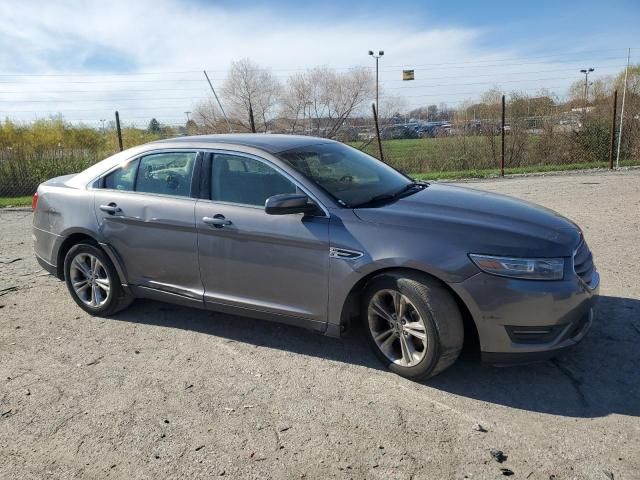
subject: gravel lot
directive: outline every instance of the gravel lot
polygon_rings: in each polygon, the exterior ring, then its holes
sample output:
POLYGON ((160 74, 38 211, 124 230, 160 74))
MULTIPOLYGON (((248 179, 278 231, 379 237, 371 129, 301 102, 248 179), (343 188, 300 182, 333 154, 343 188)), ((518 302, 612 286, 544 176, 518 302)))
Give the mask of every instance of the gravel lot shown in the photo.
POLYGON ((29 211, 0 211, 0 479, 84 478, 354 478, 389 479, 502 478, 501 468, 508 468, 521 479, 640 479, 640 202, 640 169, 623 172, 556 175, 469 182, 469 186, 507 193, 548 206, 577 221, 583 227, 601 273, 602 287, 594 328, 580 346, 559 359, 525 367, 496 368, 482 365, 470 355, 430 382, 413 383, 380 369, 376 359, 357 334, 345 340, 328 339, 296 328, 145 301, 111 319, 91 318, 75 305, 60 282, 41 271, 32 256, 29 211), (500 464, 489 455, 492 448, 501 449, 508 459, 500 464), (488 432, 474 429, 480 423, 488 432))

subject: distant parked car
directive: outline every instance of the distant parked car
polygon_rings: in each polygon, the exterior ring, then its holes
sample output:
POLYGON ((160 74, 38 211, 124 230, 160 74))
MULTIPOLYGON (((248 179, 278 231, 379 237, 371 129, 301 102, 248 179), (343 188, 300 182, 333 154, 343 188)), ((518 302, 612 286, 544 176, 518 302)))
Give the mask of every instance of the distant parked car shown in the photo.
POLYGON ((322 138, 256 134, 184 137, 145 144, 117 154, 77 174, 52 179, 40 185, 34 198, 33 232, 35 255, 41 266, 65 282, 73 301, 91 315, 109 316, 125 308, 138 297, 299 325, 329 336, 340 336, 359 321, 374 352, 392 371, 413 379, 431 377, 454 363, 462 348, 466 331, 478 337, 483 359, 492 363, 530 361, 555 354, 581 341, 590 326, 600 278, 580 228, 568 219, 541 207, 508 197, 458 186, 415 182, 375 158, 343 144, 322 138))
POLYGON ((420 136, 415 127, 411 126, 403 125, 391 125, 384 128, 380 134, 381 138, 385 140, 394 139, 412 139, 419 138, 420 136))
POLYGON ((426 138, 432 138, 446 136, 450 135, 451 128, 451 124, 448 122, 428 122, 422 125, 419 130, 421 137, 426 138))

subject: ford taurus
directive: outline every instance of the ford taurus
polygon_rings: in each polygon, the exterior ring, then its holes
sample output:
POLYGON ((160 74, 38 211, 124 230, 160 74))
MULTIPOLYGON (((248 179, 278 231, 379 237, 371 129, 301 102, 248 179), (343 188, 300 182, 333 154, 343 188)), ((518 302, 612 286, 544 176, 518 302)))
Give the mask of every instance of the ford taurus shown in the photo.
POLYGON ((92 315, 111 316, 141 297, 302 326, 330 336, 340 336, 358 321, 377 356, 396 374, 415 379, 429 378, 456 362, 466 336, 477 338, 483 359, 492 363, 523 362, 551 356, 579 342, 590 327, 600 279, 580 227, 553 211, 509 197, 453 185, 417 182, 361 151, 327 139, 294 136, 240 134, 186 137, 150 143, 118 153, 78 174, 55 178, 40 185, 34 198, 33 235, 36 258, 44 268, 65 282, 75 303, 92 315))

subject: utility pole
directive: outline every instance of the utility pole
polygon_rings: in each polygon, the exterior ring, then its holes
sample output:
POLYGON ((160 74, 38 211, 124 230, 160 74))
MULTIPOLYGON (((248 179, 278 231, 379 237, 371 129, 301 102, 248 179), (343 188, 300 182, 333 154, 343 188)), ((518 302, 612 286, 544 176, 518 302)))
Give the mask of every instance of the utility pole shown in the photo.
POLYGON ((588 78, 589 74, 593 72, 595 68, 590 68, 586 69, 582 69, 579 71, 585 75, 584 100, 584 115, 586 116, 588 101, 588 78))
POLYGON ((103 136, 105 133, 105 123, 106 119, 100 119, 101 125, 101 129, 103 136))
POLYGON ((223 115, 230 133, 233 133, 233 129, 232 129, 226 114, 222 106, 213 86, 211 81, 210 80, 206 71, 207 70, 203 70, 203 72, 216 100, 223 115))
POLYGON ((622 136, 622 132, 624 113, 627 84, 628 73, 630 60, 630 48, 628 49, 627 64, 625 72, 622 103, 621 108, 620 122, 619 129, 618 142, 616 160, 616 169, 620 168, 619 167, 619 163, 621 144, 622 136))
POLYGON ((375 55, 373 50, 369 50, 368 54, 374 58, 375 58, 376 64, 376 112, 379 112, 379 58, 384 55, 384 51, 380 50, 377 55, 375 55))
POLYGON ((189 111, 185 111, 184 113, 185 113, 187 120, 187 124, 190 120, 190 114, 193 112, 189 111))

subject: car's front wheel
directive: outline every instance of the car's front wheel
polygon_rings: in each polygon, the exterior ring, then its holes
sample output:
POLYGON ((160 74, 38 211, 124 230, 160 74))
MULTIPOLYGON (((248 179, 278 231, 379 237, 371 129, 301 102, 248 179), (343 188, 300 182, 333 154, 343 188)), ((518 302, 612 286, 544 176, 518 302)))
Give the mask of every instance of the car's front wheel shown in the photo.
POLYGON ((101 249, 94 245, 87 243, 80 243, 72 247, 68 252, 65 258, 64 270, 66 285, 74 301, 83 309, 93 315, 110 315, 127 307, 133 299, 124 292, 116 271, 110 259, 101 249))
POLYGON ((462 348, 464 336, 463 321, 458 307, 452 295, 440 281, 426 275, 398 273, 387 273, 374 278, 368 285, 363 298, 362 315, 370 343, 377 356, 387 365, 390 370, 402 376, 416 380, 429 378, 439 373, 454 363, 462 348))

